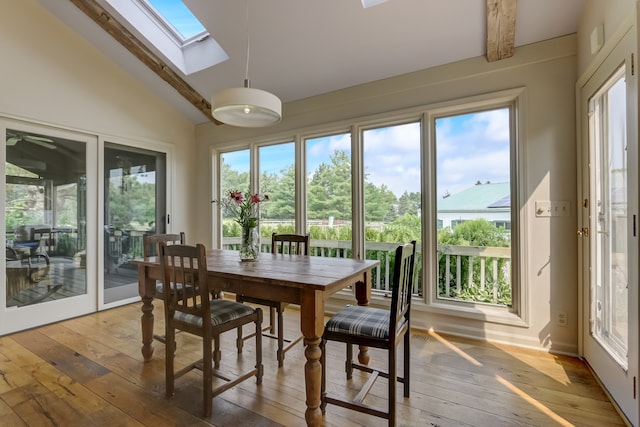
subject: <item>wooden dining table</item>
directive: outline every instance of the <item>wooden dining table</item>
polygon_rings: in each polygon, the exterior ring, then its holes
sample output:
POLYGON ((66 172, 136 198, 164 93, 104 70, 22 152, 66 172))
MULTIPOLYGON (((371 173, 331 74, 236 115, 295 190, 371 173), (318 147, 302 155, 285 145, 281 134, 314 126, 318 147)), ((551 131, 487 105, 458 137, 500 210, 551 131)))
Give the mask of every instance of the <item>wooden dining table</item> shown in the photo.
MULTIPOLYGON (((207 250, 208 285, 211 291, 222 291, 300 305, 300 327, 304 340, 306 361, 304 369, 307 408, 304 415, 308 426, 322 425, 322 416, 320 408, 321 390, 320 342, 324 329, 325 302, 332 294, 352 285, 358 305, 367 305, 370 299, 372 269, 378 265, 379 261, 313 256, 304 256, 261 253, 256 261, 240 262, 238 251, 218 250, 207 250)), ((157 256, 129 261, 138 266, 139 292, 142 299, 142 353, 145 361, 151 360, 153 353, 153 328, 154 318, 152 301, 156 292, 156 281, 161 279, 161 269, 157 256)), ((367 364, 369 360, 368 349, 361 347, 358 356, 360 363, 367 364)))

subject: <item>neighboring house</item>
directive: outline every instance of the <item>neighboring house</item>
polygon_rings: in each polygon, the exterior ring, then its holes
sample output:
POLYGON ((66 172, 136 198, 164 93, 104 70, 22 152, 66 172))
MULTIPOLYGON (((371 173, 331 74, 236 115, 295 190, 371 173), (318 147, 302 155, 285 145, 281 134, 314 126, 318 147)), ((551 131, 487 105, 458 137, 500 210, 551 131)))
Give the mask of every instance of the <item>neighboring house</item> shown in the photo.
POLYGON ((438 200, 437 209, 438 229, 449 227, 453 227, 457 224, 465 221, 480 218, 484 218, 493 223, 498 227, 503 227, 510 231, 511 225, 510 202, 510 183, 479 183, 471 187, 466 189, 458 193, 446 196, 442 199, 438 200))

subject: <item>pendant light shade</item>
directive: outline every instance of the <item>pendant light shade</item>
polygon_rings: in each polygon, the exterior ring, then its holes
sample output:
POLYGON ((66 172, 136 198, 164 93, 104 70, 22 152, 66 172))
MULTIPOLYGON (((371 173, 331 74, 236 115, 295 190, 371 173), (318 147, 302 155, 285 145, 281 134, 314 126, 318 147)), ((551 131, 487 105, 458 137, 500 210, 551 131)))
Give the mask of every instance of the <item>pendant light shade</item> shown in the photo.
POLYGON ((211 101, 212 115, 218 121, 231 125, 241 127, 260 127, 269 126, 278 123, 281 119, 281 109, 282 105, 280 99, 272 93, 258 89, 250 88, 249 81, 247 78, 244 87, 240 88, 229 88, 222 91, 213 96, 211 101))
POLYGON ((240 88, 228 88, 218 93, 212 97, 211 106, 212 116, 220 122, 239 127, 260 127, 269 126, 278 123, 281 119, 282 104, 280 99, 272 93, 262 90, 251 88, 248 76, 250 48, 249 25, 249 0, 246 2, 246 37, 247 45, 244 87, 240 88))

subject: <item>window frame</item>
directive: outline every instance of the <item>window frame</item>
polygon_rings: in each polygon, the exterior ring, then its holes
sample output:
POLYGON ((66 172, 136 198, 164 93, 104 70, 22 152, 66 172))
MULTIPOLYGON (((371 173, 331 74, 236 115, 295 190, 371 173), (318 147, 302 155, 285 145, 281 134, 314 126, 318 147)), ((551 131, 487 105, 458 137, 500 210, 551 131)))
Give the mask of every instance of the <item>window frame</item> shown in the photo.
POLYGON ((510 125, 510 176, 511 198, 511 260, 512 304, 509 308, 480 303, 437 299, 437 263, 424 260, 424 269, 428 284, 424 302, 429 311, 448 314, 454 313, 463 317, 512 325, 527 326, 529 322, 528 299, 528 286, 524 272, 526 249, 520 246, 521 236, 526 228, 525 217, 520 213, 521 197, 526 186, 523 150, 523 119, 526 93, 524 87, 510 90, 454 100, 431 106, 425 114, 425 121, 427 125, 427 148, 423 164, 430 170, 430 182, 425 182, 424 209, 432 219, 424 226, 425 234, 422 247, 437 248, 437 192, 435 183, 436 163, 436 154, 435 150, 436 138, 435 120, 439 118, 509 107, 510 125))
MULTIPOLYGON (((508 107, 510 112, 511 147, 510 152, 511 199, 512 271, 512 306, 504 307, 479 303, 437 300, 436 263, 426 256, 422 257, 423 285, 423 296, 414 300, 413 309, 419 312, 436 313, 502 324, 526 327, 529 323, 528 296, 529 292, 525 269, 526 249, 520 246, 521 236, 526 228, 526 216, 520 212, 521 195, 526 187, 523 144, 524 138, 523 120, 526 115, 526 89, 516 88, 368 116, 301 129, 297 129, 284 133, 228 143, 218 149, 212 149, 212 200, 218 198, 219 164, 222 153, 249 148, 251 155, 251 189, 258 188, 258 151, 261 146, 295 141, 296 208, 295 225, 297 232, 306 232, 306 208, 307 202, 306 187, 306 140, 343 133, 351 133, 352 191, 353 225, 351 242, 355 259, 364 252, 364 178, 362 132, 372 128, 393 126, 418 121, 421 126, 421 152, 422 246, 424 251, 437 246, 437 227, 435 175, 435 119, 440 117, 508 107)), ((221 224, 213 220, 213 243, 221 248, 221 224)), ((352 290, 345 289, 332 297, 339 301, 352 299, 352 290)), ((382 296, 373 295, 370 304, 374 306, 387 306, 389 301, 382 296)))

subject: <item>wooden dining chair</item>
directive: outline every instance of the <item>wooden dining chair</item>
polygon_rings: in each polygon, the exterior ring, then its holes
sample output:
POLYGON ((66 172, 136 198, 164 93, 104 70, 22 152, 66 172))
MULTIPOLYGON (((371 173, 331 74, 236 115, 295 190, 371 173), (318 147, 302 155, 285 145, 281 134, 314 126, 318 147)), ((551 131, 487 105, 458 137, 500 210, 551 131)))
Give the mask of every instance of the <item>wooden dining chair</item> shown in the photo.
MULTIPOLYGON (((160 244, 172 245, 173 244, 186 244, 185 233, 181 232, 176 234, 165 234, 143 235, 143 255, 145 258, 153 256, 159 255, 159 248, 160 244)), ((158 281, 156 284, 156 292, 154 297, 161 300, 165 300, 162 281, 158 281)), ((165 335, 153 334, 153 338, 161 343, 165 343, 165 335)))
POLYGON ((396 402, 396 381, 404 384, 404 397, 409 397, 410 385, 410 313, 416 241, 397 247, 395 253, 394 268, 393 272, 391 305, 389 310, 363 306, 347 306, 332 317, 326 324, 321 343, 321 361, 322 369, 321 392, 321 410, 324 415, 328 403, 387 419, 389 426, 395 426, 396 402), (345 369, 347 380, 352 379, 353 368, 369 373, 369 378, 355 398, 350 400, 329 396, 326 389, 326 345, 328 341, 346 342, 347 353, 345 369), (388 366, 386 371, 353 362, 353 344, 388 350, 388 366), (363 403, 374 382, 380 377, 388 378, 388 409, 384 409, 363 403), (398 376, 396 362, 396 348, 402 341, 404 345, 403 354, 403 377, 398 376))
MULTIPOLYGON (((244 302, 266 306, 270 307, 269 314, 270 321, 269 326, 264 328, 264 331, 268 330, 269 334, 264 334, 265 337, 273 338, 278 340, 277 356, 278 366, 282 367, 284 363, 285 353, 302 340, 303 336, 301 335, 293 339, 284 338, 284 323, 283 314, 285 309, 288 304, 283 302, 241 295, 237 295, 236 300, 239 302, 244 302), (285 348, 285 341, 287 344, 285 348)), ((271 249, 273 254, 294 255, 309 255, 309 235, 285 234, 279 234, 273 233, 271 249)), ((242 332, 240 328, 238 331, 238 340, 241 341, 242 332)), ((242 339, 250 339, 252 335, 246 335, 242 339)))
POLYGON ((165 297, 166 373, 166 396, 173 396, 175 380, 193 369, 200 369, 203 373, 203 411, 205 418, 211 415, 213 398, 250 377, 255 376, 257 384, 261 384, 263 375, 262 354, 262 309, 225 299, 212 299, 208 287, 206 250, 204 245, 168 245, 160 243, 160 262, 163 273, 163 287, 165 297), (220 371, 221 356, 220 345, 220 334, 250 323, 255 324, 255 367, 235 376, 220 371), (175 334, 177 330, 193 334, 202 338, 202 358, 176 370, 175 365, 175 334), (225 381, 213 389, 213 376, 225 381), (179 291, 188 288, 199 290, 193 293, 179 291))

